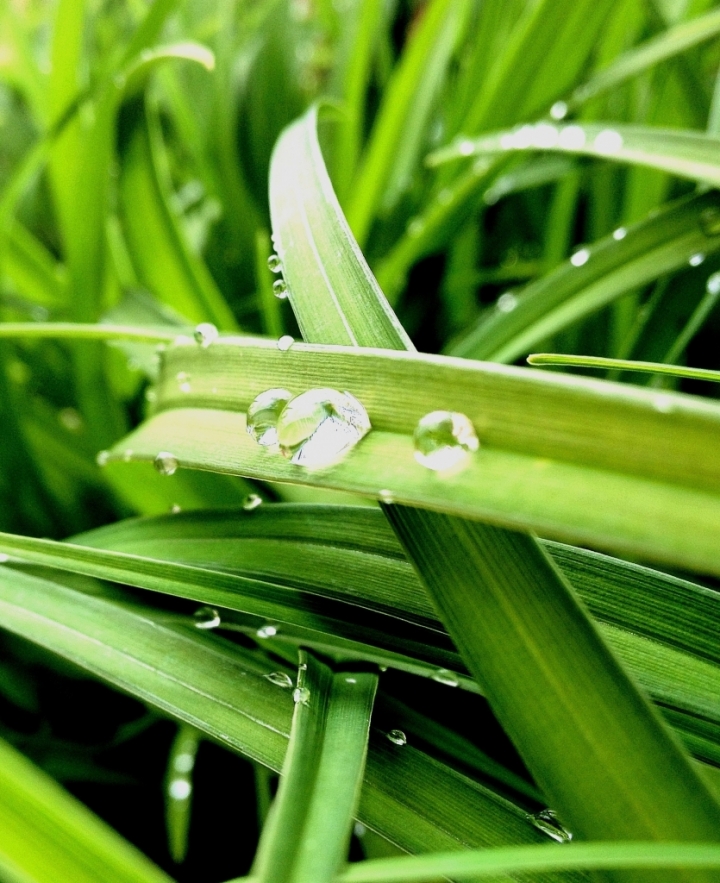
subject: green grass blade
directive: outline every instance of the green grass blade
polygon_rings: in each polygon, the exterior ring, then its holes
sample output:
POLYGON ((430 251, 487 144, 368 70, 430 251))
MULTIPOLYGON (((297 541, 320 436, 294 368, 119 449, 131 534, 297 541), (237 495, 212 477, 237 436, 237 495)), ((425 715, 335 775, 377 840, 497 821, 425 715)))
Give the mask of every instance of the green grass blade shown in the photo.
POLYGON ((310 654, 301 652, 290 741, 275 802, 263 832, 252 872, 263 883, 282 879, 291 883, 331 883, 345 860, 365 763, 370 718, 378 675, 360 672, 334 672, 310 654))
POLYGON ((543 353, 536 353, 528 356, 527 361, 530 365, 547 366, 557 366, 594 368, 606 370, 624 370, 657 374, 685 378, 720 382, 720 371, 673 365, 656 362, 649 362, 589 356, 543 353))
POLYGON ((181 725, 171 747, 165 785, 165 816, 169 853, 176 863, 182 862, 187 854, 193 791, 193 771, 201 739, 198 731, 194 728, 181 725))
POLYGON ((56 883, 60 880, 71 880, 75 883, 170 883, 170 878, 54 781, 4 741, 0 741, 0 824, 2 831, 0 842, 0 873, 13 882, 17 879, 34 883, 56 883))
POLYGON ((7 246, 3 255, 3 269, 18 294, 41 307, 54 310, 66 307, 67 291, 67 276, 64 266, 56 261, 47 250, 23 224, 16 222, 9 228, 7 246))

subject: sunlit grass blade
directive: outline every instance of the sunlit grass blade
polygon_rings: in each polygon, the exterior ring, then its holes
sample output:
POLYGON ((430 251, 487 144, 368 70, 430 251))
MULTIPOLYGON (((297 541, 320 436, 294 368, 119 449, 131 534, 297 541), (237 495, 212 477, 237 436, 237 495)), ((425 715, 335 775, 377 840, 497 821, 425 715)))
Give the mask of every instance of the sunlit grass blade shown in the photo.
POLYGON ((658 374, 683 378, 720 382, 720 371, 661 363, 566 354, 542 353, 528 355, 527 362, 532 365, 542 366, 595 368, 605 370, 622 370, 658 374))
POLYGON ((711 254, 720 249, 720 199, 711 192, 669 205, 653 216, 627 229, 620 228, 611 236, 578 251, 560 267, 517 291, 512 310, 495 309, 451 346, 451 354, 470 358, 510 361, 525 353, 549 336, 605 306, 620 295, 688 265, 693 256, 711 254))

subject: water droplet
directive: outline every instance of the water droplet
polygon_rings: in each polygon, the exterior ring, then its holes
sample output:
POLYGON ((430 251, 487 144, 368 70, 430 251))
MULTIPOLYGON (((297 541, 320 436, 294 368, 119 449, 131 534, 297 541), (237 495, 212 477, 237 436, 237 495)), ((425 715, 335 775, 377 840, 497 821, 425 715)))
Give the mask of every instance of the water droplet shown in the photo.
POLYGON ((164 451, 160 451, 154 459, 153 464, 158 473, 162 475, 169 476, 173 475, 176 471, 178 467, 178 460, 172 453, 164 451))
POLYGON ((192 790, 192 786, 190 782, 185 779, 174 779, 169 786, 168 792, 171 798, 178 800, 183 800, 188 798, 192 790))
POLYGON ((307 663, 304 662, 299 664, 298 669, 300 671, 307 671, 308 665, 307 667, 307 663))
POLYGON ((449 670, 441 668, 435 671, 431 676, 434 681, 441 684, 452 687, 456 687, 459 685, 459 681, 456 675, 449 670))
POLYGON ((190 375, 183 371, 181 371, 176 374, 176 380, 178 384, 180 391, 188 394, 191 390, 190 375))
POLYGON ((395 498, 392 492, 388 489, 381 489, 378 493, 379 498, 382 502, 390 504, 394 503, 395 498))
POLYGON ((655 410, 661 413, 671 413, 674 409, 674 401, 670 395, 658 393, 652 397, 652 405, 655 410))
POLYGON ((181 512, 182 510, 180 505, 176 503, 171 506, 170 510, 171 514, 177 514, 181 512))
POLYGON ((289 335, 283 335, 277 342, 277 349, 284 352, 290 349, 294 342, 294 338, 289 335))
POLYGON ((109 460, 110 456, 110 452, 106 450, 101 450, 96 456, 96 462, 98 466, 102 467, 106 466, 109 460))
POLYGON ((366 411, 362 404, 349 393, 326 388, 317 388, 298 395, 289 402, 281 413, 277 423, 277 438, 281 453, 293 463, 311 469, 325 468, 335 464, 369 432, 371 425, 366 411))
POLYGON ((267 265, 269 269, 272 273, 278 273, 282 272, 283 266, 281 258, 277 254, 273 253, 268 257, 267 261, 267 265))
POLYGON ((297 687, 293 692, 293 700, 295 704, 309 705, 310 697, 310 689, 303 687, 297 687))
POLYGON ((405 733, 401 730, 397 729, 394 729, 387 732, 386 736, 389 741, 396 745, 400 746, 404 746, 407 742, 407 738, 405 733))
POLYGON ((293 681, 287 673, 280 671, 276 671, 263 675, 266 679, 277 686, 286 689, 293 687, 293 681))
POLYGON ((278 632, 278 627, 272 624, 266 624, 257 629, 256 633, 256 637, 260 639, 267 639, 275 636, 278 632))
POLYGON ((623 240, 627 234, 627 229, 624 227, 620 227, 613 231, 612 238, 617 241, 623 240))
POLYGON ((272 287, 274 295, 279 299, 286 299, 288 296, 288 285, 284 279, 279 279, 274 282, 272 287))
POLYGON ((455 145, 459 155, 464 156, 472 155, 475 147, 474 143, 471 139, 463 138, 457 140, 455 145))
POLYGON ((506 292, 501 294, 496 303, 496 308, 499 312, 506 313, 512 312, 516 307, 518 303, 518 297, 512 292, 506 292))
POLYGON ((255 493, 251 493, 245 497, 242 506, 243 510, 247 512, 252 512, 261 506, 263 502, 262 497, 255 493))
POLYGON ((716 207, 707 207, 701 211, 699 218, 700 227, 706 236, 715 236, 720 235, 720 208, 716 207))
POLYGON ((520 127, 514 131, 513 142, 514 149, 526 149, 531 147, 534 145, 535 135, 535 126, 527 124, 520 127))
POLYGON ((479 442, 473 426, 468 417, 461 413, 446 411, 434 411, 422 417, 418 423, 414 433, 415 460, 422 465, 436 471, 443 471, 455 468, 465 461, 470 452, 478 451, 479 442))
POLYGON ((259 444, 265 447, 272 447, 278 444, 277 425, 280 415, 289 401, 293 398, 292 393, 285 389, 279 388, 273 388, 260 393, 249 406, 247 413, 247 433, 259 444))
POLYGON ((218 339, 219 335, 218 329, 211 323, 199 323, 194 330, 194 340, 204 348, 209 347, 214 341, 218 339))
POLYGON ((570 258, 570 263, 576 267, 580 267, 587 263, 590 257, 590 251, 586 248, 582 248, 575 252, 570 258))
POLYGON ((720 294, 720 272, 716 272, 709 276, 706 285, 706 290, 708 294, 712 295, 716 295, 720 294))
POLYGON ((0 564, 2 564, 6 563, 10 560, 10 556, 8 554, 4 553, 0 553, 0 564))
POLYGON ((562 101, 557 101, 550 107, 550 115, 552 119, 560 121, 566 117, 568 112, 568 106, 566 102, 562 101))
POLYGON ((571 842, 573 834, 560 823, 554 811, 550 809, 545 809, 537 813, 528 815, 527 818, 535 827, 556 841, 562 843, 571 842))
POLYGON ((352 677, 347 677, 346 676, 345 681, 350 684, 357 684, 357 679, 352 677))
POLYGON ((388 670, 388 666, 386 665, 379 665, 378 668, 380 672, 385 672, 388 670))
POLYGON ((513 133, 505 133, 500 136, 500 147, 504 150, 510 150, 515 148, 515 137, 513 133))
POLYGON ((194 612, 193 617, 194 624, 196 628, 204 630, 210 630, 218 627, 221 623, 221 618, 217 610, 209 606, 204 606, 199 608, 194 612))
POLYGON ((355 822, 353 829, 353 833, 354 833, 356 837, 361 838, 365 836, 367 829, 365 825, 359 822, 355 822))
POLYGON ((695 267, 699 266, 704 262, 705 258, 705 254, 701 253, 696 253, 690 257, 688 262, 690 266, 695 267))
POLYGON ((129 462, 132 460, 133 454, 134 453, 132 449, 127 449, 122 453, 122 458, 123 462, 129 462))
POLYGON ((580 150, 585 146, 586 140, 586 135, 585 131, 581 126, 573 124, 568 126, 563 127, 560 131, 558 139, 558 147, 572 151, 580 150))
POLYGON ((559 133, 557 127, 549 123, 540 122, 536 125, 534 129, 533 145, 537 148, 542 149, 551 149, 557 145, 559 140, 559 133))
POLYGON ((175 756, 173 763, 173 767, 177 772, 184 773, 190 772, 193 768, 195 763, 195 758, 193 754, 187 752, 183 752, 175 756))
POLYGON ((614 153, 621 149, 623 145, 623 137, 618 131, 611 129, 605 129, 598 133, 594 139, 593 144, 595 150, 600 153, 614 153))

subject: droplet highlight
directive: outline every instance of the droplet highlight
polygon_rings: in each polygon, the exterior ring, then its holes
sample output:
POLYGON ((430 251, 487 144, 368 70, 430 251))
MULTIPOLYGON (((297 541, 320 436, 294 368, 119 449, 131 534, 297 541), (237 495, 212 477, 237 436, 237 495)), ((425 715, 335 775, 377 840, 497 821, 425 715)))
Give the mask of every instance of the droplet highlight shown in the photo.
POLYGON ((267 261, 267 265, 269 269, 272 273, 278 273, 282 272, 283 266, 281 258, 275 252, 268 257, 267 261))
POLYGON ((270 638, 275 636, 278 632, 278 627, 272 624, 266 624, 257 629, 256 633, 256 637, 262 640, 270 638))
POLYGON ((707 293, 711 295, 720 295, 720 272, 716 272, 707 278, 706 289, 707 293))
POLYGON ((586 247, 575 252, 570 258, 570 262, 573 266, 578 267, 585 265, 588 261, 590 256, 590 252, 586 247))
POLYGON ((263 501, 262 497, 255 493, 251 493, 245 497, 242 506, 243 510, 247 512, 251 512, 257 509, 262 505, 263 501))
POLYGON ((293 684, 293 680, 287 673, 280 671, 276 671, 264 675, 265 679, 266 679, 275 685, 284 689, 292 688, 293 684))
POLYGON ((399 746, 403 746, 407 744, 407 739, 406 734, 401 730, 397 729, 393 729, 386 733, 387 739, 394 744, 399 746))
POLYGON ((527 818, 537 829, 544 833, 552 839, 560 843, 565 843, 570 842, 573 838, 572 833, 559 822, 555 813, 552 809, 545 809, 537 813, 528 815, 527 818))
POLYGON ((281 453, 294 464, 310 469, 323 469, 335 464, 353 448, 372 428, 364 406, 350 393, 327 388, 316 388, 301 394, 290 400, 281 413, 277 422, 277 439, 281 453))
POLYGON ((701 253, 695 253, 689 258, 688 262, 691 267, 695 267, 700 266, 704 262, 705 258, 705 254, 701 253))
POLYGON ((174 454, 166 451, 160 451, 154 459, 153 464, 158 473, 165 476, 171 476, 176 472, 179 464, 177 459, 174 454))
POLYGON ((293 397, 292 393, 285 389, 279 388, 273 388, 260 393, 249 406, 247 414, 247 432, 257 443, 265 447, 273 447, 278 445, 277 425, 280 416, 287 404, 293 397))
POLYGON ((208 348, 212 343, 218 339, 219 335, 218 329, 211 323, 200 323, 195 327, 193 335, 195 341, 203 348, 208 348))
POLYGON ((420 419, 414 433, 415 460, 421 465, 435 471, 444 471, 458 467, 468 458, 469 454, 479 449, 479 441, 472 423, 467 416, 461 413, 448 411, 433 411, 420 419))
POLYGON ((627 229, 624 227, 620 227, 613 231, 612 236, 614 240, 619 241, 623 240, 627 234, 627 229))
POLYGON ((277 349, 284 352, 289 350, 292 346, 294 342, 294 338, 289 335, 283 335, 277 342, 277 349))
POLYGON ((221 623, 221 618, 217 610, 208 606, 204 606, 197 609, 193 615, 193 619, 195 627, 202 630, 210 630, 219 627, 221 623))
POLYGON ((188 798, 192 790, 192 785, 187 779, 175 779, 171 781, 168 790, 169 795, 172 799, 179 800, 183 800, 188 798))

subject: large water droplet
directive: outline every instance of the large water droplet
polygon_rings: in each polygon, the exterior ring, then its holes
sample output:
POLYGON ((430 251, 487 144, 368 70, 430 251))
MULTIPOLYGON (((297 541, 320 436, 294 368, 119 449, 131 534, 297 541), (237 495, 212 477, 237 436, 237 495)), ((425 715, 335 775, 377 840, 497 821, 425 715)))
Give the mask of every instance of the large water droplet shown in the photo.
POLYGON ((294 690, 293 695, 293 700, 295 704, 309 705, 310 697, 310 690, 305 687, 299 687, 294 690))
POLYGON ((545 809, 537 813, 528 815, 527 818, 535 827, 556 841, 562 843, 571 842, 573 834, 560 823, 554 811, 550 809, 545 809))
POLYGON ((695 267, 700 266, 704 262, 705 258, 705 254, 701 253, 695 253, 690 257, 688 262, 690 266, 695 267))
POLYGON ((164 451, 160 451, 154 459, 153 464, 158 473, 162 475, 169 476, 173 475, 176 471, 178 467, 178 460, 172 453, 164 451))
POLYGON ((701 211, 699 218, 700 227, 707 236, 715 236, 720 235, 720 208, 716 207, 707 207, 701 211))
POLYGON ((566 102, 562 101, 557 101, 550 107, 550 115, 553 120, 563 120, 567 116, 568 110, 568 106, 566 102))
POLYGON ((516 308, 518 301, 517 296, 512 292, 506 292, 500 295, 496 303, 496 307, 499 312, 506 313, 510 313, 516 308))
POLYGON ((420 419, 414 433, 415 458, 421 465, 436 471, 450 470, 460 465, 470 453, 478 450, 479 442, 473 426, 468 417, 461 413, 446 411, 434 411, 420 419))
POLYGON ((406 734, 401 730, 397 729, 393 729, 386 733, 386 738, 394 744, 399 746, 403 746, 407 744, 407 739, 406 734))
POLYGON ((275 636, 278 632, 278 627, 272 624, 266 624, 257 629, 256 633, 256 637, 260 639, 267 639, 275 636))
POLYGON ((441 684, 452 687, 457 687, 459 684, 459 680, 455 674, 449 670, 441 668, 435 671, 431 676, 433 680, 441 684))
POLYGON ((279 279, 274 282, 272 287, 274 295, 279 299, 286 299, 288 296, 288 285, 284 279, 279 279))
POLYGON ((176 374, 176 380, 178 384, 180 391, 188 394, 191 390, 190 375, 183 371, 181 371, 176 374))
POLYGON ((580 267, 587 263, 590 257, 590 251, 586 248, 582 248, 575 252, 570 258, 570 263, 576 267, 580 267))
POLYGON ((196 628, 204 630, 210 630, 218 627, 221 623, 221 618, 217 610, 209 606, 204 606, 199 608, 194 612, 193 617, 194 624, 196 628))
POLYGON ((614 240, 619 241, 625 238, 627 234, 627 229, 624 227, 619 227, 613 232, 612 236, 614 240))
POLYGON ((584 129, 578 125, 574 124, 563 127, 560 131, 558 138, 558 147, 568 150, 580 150, 585 146, 586 140, 586 134, 584 129))
POLYGON ((281 258, 276 254, 274 253, 269 256, 267 260, 267 264, 269 269, 272 273, 278 273, 282 272, 283 267, 281 258))
POLYGON ((343 393, 329 388, 316 388, 295 397, 286 405, 277 422, 277 437, 281 453, 293 463, 311 469, 325 468, 335 464, 369 432, 371 426, 367 413, 361 403, 348 392, 343 393))
POLYGON ((294 338, 289 335, 285 335, 280 337, 276 345, 278 350, 285 352, 289 350, 292 346, 294 342, 294 338))
POLYGON ((708 294, 713 295, 720 295, 720 272, 716 272, 707 278, 706 289, 708 294))
POLYGON ((252 512, 261 506, 263 502, 262 497, 255 493, 251 493, 245 497, 242 506, 243 510, 247 512, 252 512))
POLYGON ((600 153, 614 153, 621 149, 623 145, 623 137, 618 131, 611 129, 606 129, 598 133, 593 142, 594 149, 600 153))
POLYGON ((289 401, 293 398, 292 393, 285 389, 279 388, 273 388, 260 393, 249 406, 247 414, 247 431, 258 444, 267 447, 276 446, 278 442, 277 425, 280 415, 289 401))
POLYGON ((173 779, 170 784, 168 791, 170 798, 177 800, 183 800, 188 798, 192 790, 192 785, 187 779, 173 779))
POLYGON ((293 687, 293 682, 291 678, 287 673, 280 671, 276 671, 263 675, 266 679, 277 686, 286 689, 293 687))
POLYGON ((196 342, 204 348, 209 347, 214 341, 218 339, 219 335, 218 329, 211 323, 200 323, 195 327, 193 336, 196 342))

